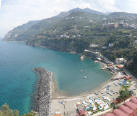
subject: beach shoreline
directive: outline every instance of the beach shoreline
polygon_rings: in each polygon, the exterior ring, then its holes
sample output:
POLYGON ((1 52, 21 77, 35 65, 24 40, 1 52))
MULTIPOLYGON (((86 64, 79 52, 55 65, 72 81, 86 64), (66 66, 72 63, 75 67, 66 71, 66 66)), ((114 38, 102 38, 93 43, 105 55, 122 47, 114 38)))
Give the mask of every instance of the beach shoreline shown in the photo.
MULTIPOLYGON (((34 70, 40 80, 42 76, 42 79, 48 78, 48 81, 42 83, 43 81, 38 80, 39 83, 41 83, 36 86, 43 88, 46 84, 48 88, 48 93, 45 93, 39 100, 34 103, 37 107, 41 107, 41 109, 44 109, 43 111, 45 112, 45 108, 46 109, 48 113, 47 112, 46 116, 54 116, 55 113, 58 112, 59 112, 64 116, 64 113, 68 113, 68 115, 75 116, 76 114, 76 105, 77 103, 81 103, 88 98, 86 97, 89 96, 93 95, 96 97, 100 98, 105 95, 106 96, 107 94, 107 96, 109 95, 105 92, 107 88, 107 86, 110 86, 110 89, 118 93, 108 97, 111 99, 110 100, 110 104, 113 100, 113 99, 117 98, 119 90, 120 90, 120 85, 116 86, 113 84, 119 83, 119 80, 114 80, 122 76, 122 74, 118 72, 114 72, 116 73, 112 75, 111 78, 103 83, 98 87, 87 92, 79 94, 80 95, 70 96, 68 95, 58 89, 57 83, 54 77, 53 73, 47 71, 43 68, 35 68, 34 70), (43 102, 44 98, 43 100, 44 97, 48 100, 44 101, 43 102), (48 82, 49 84, 46 83, 48 82), (43 75, 44 73, 44 77, 43 75), (46 77, 45 75, 46 73, 46 77), (65 110, 64 108, 65 106, 65 110)), ((45 116, 45 114, 43 115, 42 110, 33 110, 37 112, 38 112, 39 116, 44 116, 45 116)), ((36 95, 41 95, 42 91, 39 91, 39 93, 36 89, 36 95)), ((135 80, 134 77, 133 80, 135 80)))
POLYGON ((59 90, 57 84, 56 80, 54 79, 52 82, 53 86, 52 87, 52 92, 53 90, 52 95, 52 99, 64 99, 73 98, 81 96, 84 97, 90 94, 94 94, 96 91, 100 91, 100 89, 105 87, 110 81, 111 83, 111 80, 115 77, 117 73, 115 74, 114 74, 110 77, 111 78, 107 80, 100 85, 100 86, 86 92, 84 92, 78 95, 69 95, 64 92, 59 90))
POLYGON ((111 83, 113 78, 116 78, 117 74, 117 73, 113 75, 112 76, 109 80, 108 80, 103 83, 98 87, 90 91, 83 93, 79 95, 73 96, 68 96, 64 94, 60 94, 59 90, 57 90, 58 88, 56 87, 57 92, 56 90, 57 93, 58 91, 57 95, 59 96, 56 96, 52 97, 51 108, 52 111, 51 112, 52 115, 50 116, 54 116, 55 112, 60 112, 63 116, 64 116, 63 114, 65 113, 63 112, 70 114, 68 115, 75 116, 76 114, 76 104, 80 102, 81 102, 87 98, 87 96, 93 95, 94 93, 94 95, 99 92, 100 94, 101 92, 105 87, 106 86, 111 83), (62 104, 59 103, 62 102, 63 102, 64 106, 65 104, 65 110, 62 104))
MULTIPOLYGON (((37 75, 38 79, 36 85, 35 93, 33 98, 32 109, 33 111, 37 112, 39 116, 44 116, 46 113, 46 116, 52 116, 54 111, 53 106, 54 105, 57 107, 59 107, 54 104, 54 102, 54 101, 59 102, 61 100, 70 100, 72 102, 74 100, 78 100, 83 99, 87 96, 91 94, 95 94, 96 91, 100 91, 102 87, 103 89, 105 85, 110 82, 114 75, 108 80, 99 86, 99 87, 87 92, 79 94, 80 95, 70 96, 68 95, 58 89, 57 83, 53 75, 54 74, 45 70, 47 69, 41 68, 34 68, 34 71, 37 75), (45 87, 49 88, 47 90, 43 89, 45 85, 48 85, 45 87), (48 110, 41 110, 43 109, 47 108, 46 109, 48 110), (48 79, 45 81, 43 80, 48 79), (46 92, 45 93, 45 94, 42 93, 46 92)), ((73 110, 72 112, 75 114, 73 110)), ((70 109, 71 111, 71 108, 70 109)))
MULTIPOLYGON (((101 88, 105 88, 103 87, 108 84, 110 82, 111 82, 112 79, 115 78, 116 74, 117 76, 117 72, 113 73, 115 74, 112 74, 110 78, 104 82, 99 85, 99 87, 97 87, 88 91, 81 93, 78 95, 69 95, 63 91, 59 90, 57 83, 53 75, 52 86, 52 92, 53 90, 52 95, 52 99, 64 99, 73 98, 81 96, 84 97, 90 94, 92 94, 96 92, 96 91, 100 91, 101 88)), ((98 62, 101 68, 106 66, 106 64, 101 62, 98 62)))

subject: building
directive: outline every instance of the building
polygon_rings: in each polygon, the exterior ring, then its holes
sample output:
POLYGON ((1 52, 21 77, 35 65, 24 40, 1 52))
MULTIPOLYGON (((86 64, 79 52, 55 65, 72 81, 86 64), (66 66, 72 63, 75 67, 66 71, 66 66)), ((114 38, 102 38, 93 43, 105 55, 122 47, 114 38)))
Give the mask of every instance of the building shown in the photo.
POLYGON ((108 43, 110 44, 107 46, 112 47, 115 45, 113 43, 108 43))
POLYGON ((122 58, 116 58, 115 62, 117 63, 115 64, 124 64, 128 61, 126 59, 122 58))
POLYGON ((53 116, 63 116, 60 114, 56 114, 53 116))
POLYGON ((103 24, 103 27, 106 28, 118 28, 119 26, 119 24, 117 23, 106 23, 108 24, 103 24))
POLYGON ((104 116, 137 116, 137 98, 133 97, 130 99, 130 100, 121 105, 116 109, 115 109, 111 112, 105 114, 104 116))
POLYGON ((90 44, 89 46, 92 48, 97 48, 99 46, 96 44, 90 44))
POLYGON ((54 116, 62 116, 60 112, 55 112, 54 116))
POLYGON ((135 44, 137 44, 137 40, 135 40, 135 44))
POLYGON ((124 67, 125 66, 121 64, 117 64, 116 67, 120 69, 123 69, 124 67))

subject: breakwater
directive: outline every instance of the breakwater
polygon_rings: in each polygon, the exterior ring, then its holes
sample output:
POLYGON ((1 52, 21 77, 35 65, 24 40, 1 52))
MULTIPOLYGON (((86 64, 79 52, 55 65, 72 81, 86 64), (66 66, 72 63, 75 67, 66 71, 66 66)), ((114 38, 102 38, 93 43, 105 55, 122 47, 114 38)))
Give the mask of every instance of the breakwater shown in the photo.
POLYGON ((50 116, 50 111, 51 113, 50 108, 51 110, 50 106, 51 104, 52 90, 51 92, 52 88, 52 73, 47 71, 43 68, 35 68, 34 70, 38 76, 38 78, 36 90, 34 97, 33 105, 32 106, 32 110, 36 111, 37 113, 38 111, 38 115, 41 116, 50 116))

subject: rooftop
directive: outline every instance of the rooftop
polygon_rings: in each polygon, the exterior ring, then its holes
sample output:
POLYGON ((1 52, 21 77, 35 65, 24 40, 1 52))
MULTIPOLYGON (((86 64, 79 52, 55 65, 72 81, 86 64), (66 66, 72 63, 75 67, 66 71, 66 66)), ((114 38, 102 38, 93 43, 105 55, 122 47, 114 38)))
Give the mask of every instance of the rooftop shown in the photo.
POLYGON ((130 99, 130 100, 121 105, 116 109, 114 109, 110 114, 110 112, 105 114, 104 116, 126 116, 133 115, 135 111, 137 108, 137 98, 133 97, 130 99))

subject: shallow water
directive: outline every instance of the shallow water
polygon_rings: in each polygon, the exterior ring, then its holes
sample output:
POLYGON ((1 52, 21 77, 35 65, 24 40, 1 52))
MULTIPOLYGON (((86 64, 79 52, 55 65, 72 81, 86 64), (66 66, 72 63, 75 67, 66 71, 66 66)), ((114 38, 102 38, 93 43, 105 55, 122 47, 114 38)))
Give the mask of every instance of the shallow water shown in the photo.
POLYGON ((106 71, 100 70, 100 65, 95 63, 90 59, 86 59, 82 63, 80 60, 80 56, 78 55, 74 55, 66 53, 60 52, 55 51, 44 48, 36 48, 28 46, 27 47, 24 43, 14 42, 4 42, 0 41, 0 105, 4 104, 5 103, 9 104, 11 108, 20 110, 21 114, 25 113, 30 111, 30 108, 31 100, 35 86, 35 85, 37 78, 35 74, 32 69, 35 67, 39 67, 41 66, 54 73, 54 77, 57 82, 59 90, 63 91, 69 95, 79 95, 80 93, 88 91, 97 87, 102 83, 107 80, 111 77, 110 73, 106 71), (85 75, 87 79, 83 79, 85 75))

